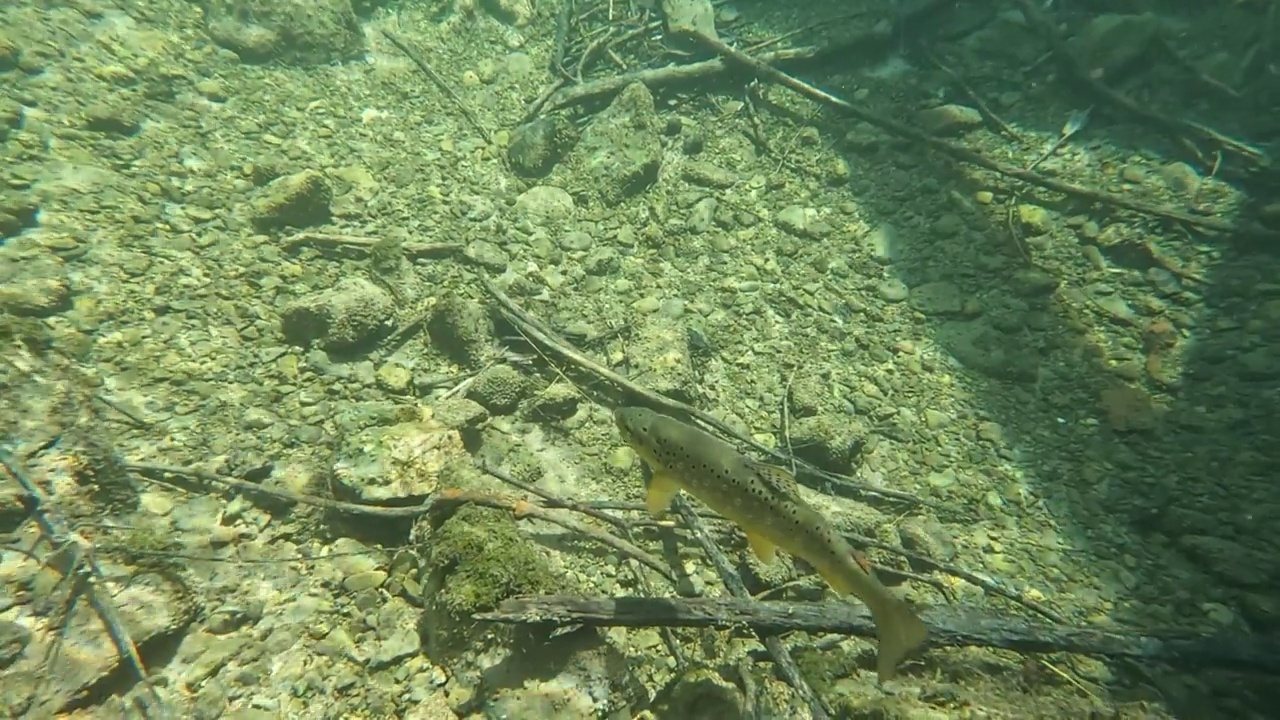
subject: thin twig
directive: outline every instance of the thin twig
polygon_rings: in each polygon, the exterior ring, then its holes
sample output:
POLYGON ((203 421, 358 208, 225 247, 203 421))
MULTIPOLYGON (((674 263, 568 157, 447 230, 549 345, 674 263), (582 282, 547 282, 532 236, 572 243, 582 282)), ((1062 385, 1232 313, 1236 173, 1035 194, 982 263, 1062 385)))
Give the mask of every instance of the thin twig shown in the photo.
MULTIPOLYGON (((1004 598, 1056 623, 1064 624, 1068 622, 1064 615, 1040 603, 1031 600, 997 580, 982 576, 957 566, 946 563, 864 535, 841 531, 842 536, 857 548, 873 548, 905 559, 915 566, 929 568, 936 572, 958 578, 981 589, 986 593, 1004 598)), ((601 510, 647 513, 645 506, 641 503, 614 501, 589 501, 581 504, 585 507, 601 510)), ((722 523, 727 527, 733 527, 731 523, 709 509, 696 509, 696 514, 700 517, 722 523)), ((650 524, 667 527, 667 521, 639 519, 633 522, 636 526, 650 524)), ((896 573, 895 569, 876 566, 877 572, 896 573)))
POLYGON ((523 500, 497 497, 449 489, 438 492, 418 505, 403 507, 386 507, 347 502, 268 487, 199 469, 139 463, 125 463, 126 468, 144 477, 170 475, 182 476, 220 485, 252 495, 257 494, 341 512, 385 518, 408 518, 419 517, 437 510, 469 503, 513 512, 518 517, 527 517, 547 521, 607 546, 646 565, 674 584, 675 578, 669 567, 646 551, 631 543, 523 500))
POLYGON ((549 522, 594 540, 615 550, 624 555, 640 562, 656 572, 674 585, 678 580, 668 566, 651 554, 629 541, 600 530, 595 529, 550 510, 526 501, 519 501, 508 503, 487 496, 467 495, 467 502, 499 508, 512 509, 517 518, 529 517, 549 522))
POLYGON ((464 117, 481 136, 487 142, 492 143, 492 134, 489 129, 485 127, 462 100, 436 71, 429 66, 422 57, 403 41, 384 28, 381 34, 415 64, 455 105, 464 117))
POLYGON ((1266 167, 1268 163, 1263 153, 1256 148, 1195 122, 1161 114, 1142 105, 1113 89, 1091 74, 1070 50, 1051 19, 1035 0, 1014 0, 1029 24, 1036 28, 1049 44, 1053 56, 1064 69, 1070 80, 1084 87, 1100 99, 1157 129, 1174 136, 1189 136, 1235 152, 1260 167, 1266 167))
MULTIPOLYGON (((612 525, 622 534, 624 539, 634 545, 635 540, 631 533, 631 524, 607 513, 573 501, 560 498, 532 484, 522 482, 490 464, 481 462, 480 467, 484 472, 512 486, 538 496, 545 506, 569 509, 612 525)), ((679 667, 686 667, 688 661, 671 628, 663 628, 659 629, 666 646, 679 667)), ((647 596, 656 595, 647 576, 633 565, 628 565, 634 579, 647 596)))
MULTIPOLYGON (((383 241, 375 237, 308 231, 304 231, 287 238, 284 243, 286 248, 291 249, 302 246, 315 247, 324 250, 342 249, 365 254, 372 252, 383 241)), ((463 249, 462 245, 454 243, 406 243, 399 246, 399 251, 406 257, 411 259, 444 256, 460 253, 463 249)))
POLYGON ((1017 142, 1025 144, 1025 140, 995 112, 988 105, 959 73, 943 63, 937 55, 922 45, 916 49, 924 53, 925 57, 959 86, 976 106, 984 118, 996 126, 999 131, 1017 142))

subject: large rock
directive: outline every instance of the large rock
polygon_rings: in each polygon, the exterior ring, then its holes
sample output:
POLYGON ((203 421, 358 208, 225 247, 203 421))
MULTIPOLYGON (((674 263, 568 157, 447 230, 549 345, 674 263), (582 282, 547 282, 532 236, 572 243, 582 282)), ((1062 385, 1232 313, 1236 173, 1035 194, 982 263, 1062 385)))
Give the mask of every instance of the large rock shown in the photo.
POLYGON ((389 328, 395 312, 393 297, 388 293, 364 278, 352 278, 343 281, 333 288, 308 295, 291 302, 282 313, 282 330, 287 340, 300 345, 315 345, 327 351, 348 352, 356 350, 378 338, 389 328))
POLYGON ((609 107, 598 115, 586 129, 569 162, 565 164, 564 181, 556 184, 577 189, 576 193, 595 199, 605 206, 613 206, 644 191, 657 180, 662 158, 662 150, 658 119, 652 95, 643 84, 634 83, 622 91, 609 107))
POLYGON ((323 224, 329 220, 332 189, 324 174, 316 170, 307 170, 278 178, 270 182, 252 201, 252 221, 259 230, 270 230, 285 227, 305 227, 323 224))
POLYGON ((206 30, 215 43, 236 53, 246 62, 278 61, 301 65, 320 65, 360 58, 365 54, 364 38, 350 0, 204 0, 206 30))
POLYGON ((350 441, 345 453, 347 457, 334 466, 334 479, 343 496, 354 501, 375 504, 419 502, 437 491, 456 463, 470 460, 458 431, 447 427, 432 418, 416 422, 409 422, 387 427, 376 427, 363 430, 350 441))
POLYGON ((70 308, 73 299, 69 277, 63 261, 53 253, 40 248, 24 247, 16 241, 0 247, 0 312, 29 317, 47 317, 70 308))

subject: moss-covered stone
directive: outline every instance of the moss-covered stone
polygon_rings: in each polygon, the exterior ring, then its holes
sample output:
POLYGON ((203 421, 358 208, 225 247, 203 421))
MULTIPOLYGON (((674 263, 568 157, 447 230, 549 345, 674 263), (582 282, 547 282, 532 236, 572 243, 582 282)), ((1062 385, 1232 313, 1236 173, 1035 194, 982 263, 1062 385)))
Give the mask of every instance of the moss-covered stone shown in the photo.
POLYGON ((798 649, 793 653, 798 669, 818 694, 828 695, 837 681, 855 674, 858 669, 858 658, 856 654, 843 648, 834 649, 798 649))
POLYGON ((528 377, 509 365, 495 365, 481 372, 470 389, 468 395, 483 407, 495 414, 505 414, 514 410, 530 389, 530 382, 528 377))
POLYGON ((259 230, 266 231, 287 227, 306 227, 323 224, 329 220, 333 191, 329 182, 323 173, 317 170, 308 169, 301 172, 280 177, 272 181, 252 200, 252 221, 259 230))
POLYGON ((332 288, 304 296, 290 302, 281 313, 281 330, 288 342, 300 345, 315 345, 329 352, 353 353, 371 344, 389 329, 395 313, 394 299, 383 289, 361 277, 345 278, 332 288))
POLYGON ((460 364, 474 366, 483 363, 495 354, 494 331, 492 320, 483 306, 474 300, 452 297, 444 300, 435 307, 427 327, 433 346, 452 360, 460 364))
POLYGON ((688 718, 715 718, 719 720, 738 720, 748 716, 743 694, 737 686, 726 680, 713 670, 706 668, 695 668, 679 676, 654 700, 653 715, 660 720, 684 720, 688 718))
MULTIPOLYGON (((866 428, 856 419, 846 415, 826 414, 794 419, 789 428, 789 442, 796 456, 822 469, 838 473, 846 473, 850 471, 853 461, 862 450, 867 434, 866 428)), ((788 438, 780 438, 785 442, 788 438)))
POLYGON ((450 653, 468 645, 479 629, 473 619, 473 614, 493 610, 501 601, 517 595, 565 592, 565 580, 553 572, 547 560, 530 539, 520 531, 511 512, 469 505, 458 510, 431 534, 422 583, 424 589, 425 611, 422 628, 429 653, 450 653))

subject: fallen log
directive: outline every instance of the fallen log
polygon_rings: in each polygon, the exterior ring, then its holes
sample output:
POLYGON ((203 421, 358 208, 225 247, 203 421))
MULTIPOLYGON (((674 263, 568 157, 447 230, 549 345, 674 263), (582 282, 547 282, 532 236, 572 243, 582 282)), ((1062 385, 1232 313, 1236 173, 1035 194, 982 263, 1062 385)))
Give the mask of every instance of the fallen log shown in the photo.
MULTIPOLYGON (((996 616, 972 610, 941 607, 920 612, 931 632, 929 647, 991 647, 1025 653, 1075 653, 1111 658, 1161 662, 1188 668, 1215 668, 1280 675, 1280 640, 1250 635, 1198 635, 1174 632, 1129 631, 1115 628, 1081 627, 996 616)), ((766 634, 798 631, 831 633, 875 638, 875 627, 864 607, 837 601, 811 602, 762 601, 733 598, 685 598, 533 596, 512 598, 500 604, 495 611, 475 615, 481 621, 559 626, 696 627, 730 628, 743 625, 766 634)))

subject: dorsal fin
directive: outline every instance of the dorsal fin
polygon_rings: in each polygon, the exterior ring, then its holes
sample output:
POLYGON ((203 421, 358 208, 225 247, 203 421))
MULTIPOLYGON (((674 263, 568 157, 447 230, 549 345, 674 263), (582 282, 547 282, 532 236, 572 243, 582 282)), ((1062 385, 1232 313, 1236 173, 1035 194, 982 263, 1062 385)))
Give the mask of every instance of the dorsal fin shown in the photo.
POLYGON ((793 475, 787 470, 781 467, 751 460, 751 468, 764 484, 774 490, 778 494, 790 498, 799 498, 798 485, 793 475))

